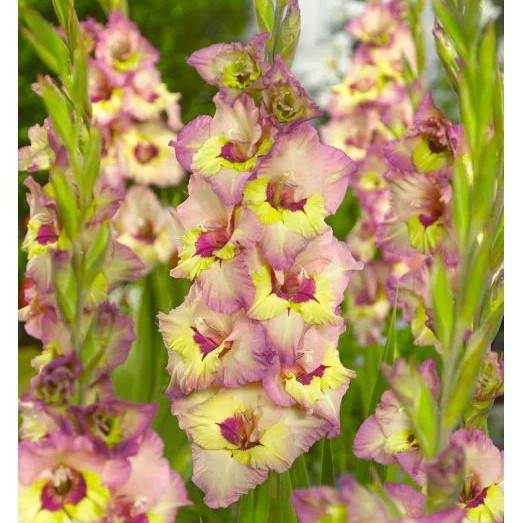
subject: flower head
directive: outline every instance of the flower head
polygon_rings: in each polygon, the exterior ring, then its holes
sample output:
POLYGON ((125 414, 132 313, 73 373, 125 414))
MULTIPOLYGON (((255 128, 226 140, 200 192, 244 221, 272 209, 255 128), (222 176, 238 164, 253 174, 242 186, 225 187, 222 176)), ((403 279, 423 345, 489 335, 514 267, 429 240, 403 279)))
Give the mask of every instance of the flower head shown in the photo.
POLYGON ((125 200, 113 220, 114 229, 117 233, 116 237, 118 242, 128 247, 150 268, 161 262, 166 263, 173 254, 175 250, 176 230, 173 218, 168 210, 163 208, 155 194, 148 188, 141 186, 134 186, 128 190, 125 200))
POLYGON ((93 452, 93 448, 88 439, 82 437, 74 438, 58 433, 51 434, 48 438, 37 441, 24 441, 19 444, 19 516, 21 523, 35 523, 53 522, 60 523, 73 519, 89 522, 98 522, 105 514, 110 497, 109 486, 125 482, 129 472, 126 467, 119 466, 115 463, 109 468, 102 457, 93 452))
POLYGON ((282 472, 288 469, 299 454, 305 451, 327 431, 324 420, 306 414, 296 407, 278 407, 269 399, 260 385, 249 385, 234 389, 208 389, 173 402, 173 412, 177 415, 181 428, 186 430, 193 445, 194 472, 192 481, 206 493, 205 502, 214 508, 226 506, 238 499, 240 495, 265 480, 270 470, 282 472))
POLYGON ((267 64, 263 60, 266 41, 269 37, 269 33, 262 33, 254 36, 246 46, 240 43, 220 44, 215 44, 194 52, 187 60, 188 64, 194 67, 203 79, 211 85, 215 85, 225 92, 234 95, 255 86, 267 68, 267 64))
POLYGON ((110 16, 107 24, 103 29, 99 31, 95 51, 95 57, 109 66, 112 74, 117 78, 121 76, 125 76, 135 72, 142 68, 155 64, 158 60, 158 53, 150 43, 142 37, 136 25, 128 19, 119 11, 113 11, 110 16))

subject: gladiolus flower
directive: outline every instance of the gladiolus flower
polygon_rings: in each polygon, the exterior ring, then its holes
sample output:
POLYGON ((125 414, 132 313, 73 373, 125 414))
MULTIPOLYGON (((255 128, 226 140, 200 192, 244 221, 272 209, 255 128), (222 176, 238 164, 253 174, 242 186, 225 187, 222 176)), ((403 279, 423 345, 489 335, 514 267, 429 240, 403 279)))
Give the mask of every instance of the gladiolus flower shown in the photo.
POLYGON ((181 428, 186 430, 193 444, 193 459, 194 465, 193 482, 206 493, 204 500, 212 508, 224 507, 238 499, 240 495, 266 479, 269 471, 282 472, 288 470, 294 460, 305 451, 326 432, 326 425, 323 420, 304 413, 297 407, 279 407, 274 404, 259 385, 250 385, 235 389, 210 389, 192 394, 184 399, 178 399, 173 402, 173 412, 177 415, 181 428))

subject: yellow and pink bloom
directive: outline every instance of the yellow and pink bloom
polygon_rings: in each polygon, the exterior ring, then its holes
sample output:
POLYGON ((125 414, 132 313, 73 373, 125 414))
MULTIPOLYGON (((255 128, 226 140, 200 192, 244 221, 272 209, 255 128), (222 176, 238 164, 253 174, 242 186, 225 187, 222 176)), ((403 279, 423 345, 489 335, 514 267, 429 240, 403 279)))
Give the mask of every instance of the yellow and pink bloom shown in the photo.
POLYGON ((173 401, 173 412, 178 418, 180 427, 186 431, 193 445, 193 482, 206 493, 204 500, 208 506, 215 508, 227 506, 238 499, 241 495, 265 480, 270 471, 283 472, 289 469, 295 459, 326 433, 327 425, 324 420, 305 413, 297 407, 279 407, 273 403, 259 384, 252 384, 234 389, 208 389, 173 401))

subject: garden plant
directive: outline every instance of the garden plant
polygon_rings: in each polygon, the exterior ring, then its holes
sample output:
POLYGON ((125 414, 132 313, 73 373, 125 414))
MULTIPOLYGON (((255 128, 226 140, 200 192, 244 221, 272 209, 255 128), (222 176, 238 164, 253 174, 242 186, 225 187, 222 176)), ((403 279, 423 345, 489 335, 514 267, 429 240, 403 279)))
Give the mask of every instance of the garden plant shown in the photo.
POLYGON ((164 2, 130 5, 124 0, 100 0, 96 6, 70 0, 50 0, 46 6, 20 1, 19 9, 25 64, 38 64, 23 73, 34 112, 22 111, 19 162, 24 217, 21 224, 20 359, 18 514, 20 523, 269 523, 503 523, 503 440, 490 414, 503 403, 504 375, 502 336, 504 289, 503 75, 495 22, 485 15, 485 3, 474 0, 367 0, 342 26, 352 44, 348 70, 331 89, 326 107, 320 106, 292 71, 302 27, 300 5, 313 0, 265 0, 164 4, 178 24, 146 17, 164 2), (199 11, 213 27, 190 36, 188 15, 196 27, 199 11), (245 27, 251 7, 258 30, 245 39, 245 27), (142 32, 140 20, 149 25, 160 50, 142 32), (430 66, 437 69, 439 88, 435 86, 430 66), (438 59, 426 60, 432 47, 438 59))

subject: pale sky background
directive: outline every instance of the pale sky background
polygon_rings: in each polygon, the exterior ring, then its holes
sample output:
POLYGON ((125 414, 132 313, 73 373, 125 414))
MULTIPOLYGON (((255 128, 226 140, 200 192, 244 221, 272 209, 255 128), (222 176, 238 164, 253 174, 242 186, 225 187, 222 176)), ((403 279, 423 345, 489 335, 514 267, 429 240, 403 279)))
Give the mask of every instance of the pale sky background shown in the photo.
MULTIPOLYGON (((292 71, 304 85, 309 93, 321 107, 325 108, 329 97, 330 87, 340 82, 344 77, 350 65, 351 38, 343 29, 348 19, 358 15, 363 9, 365 2, 354 0, 299 0, 301 12, 301 24, 302 28, 299 44, 292 67, 292 71)), ((426 55, 427 62, 426 73, 426 79, 429 86, 435 77, 437 56, 435 50, 431 32, 434 17, 430 5, 430 1, 426 1, 426 7, 424 16, 426 55)), ((486 0, 485 5, 485 17, 495 17, 498 11, 486 0)), ((253 24, 249 29, 249 37, 257 32, 257 26, 253 15, 253 24)))

